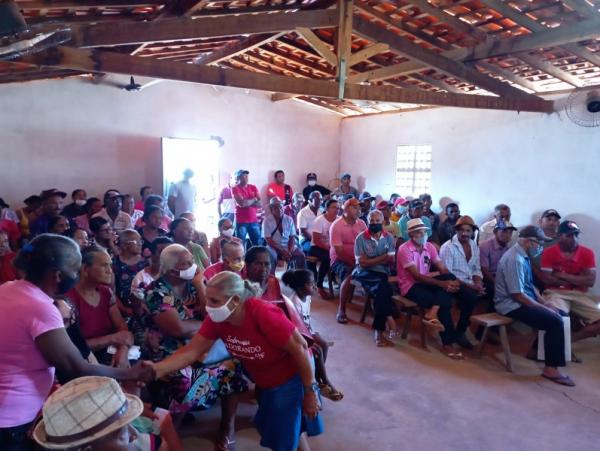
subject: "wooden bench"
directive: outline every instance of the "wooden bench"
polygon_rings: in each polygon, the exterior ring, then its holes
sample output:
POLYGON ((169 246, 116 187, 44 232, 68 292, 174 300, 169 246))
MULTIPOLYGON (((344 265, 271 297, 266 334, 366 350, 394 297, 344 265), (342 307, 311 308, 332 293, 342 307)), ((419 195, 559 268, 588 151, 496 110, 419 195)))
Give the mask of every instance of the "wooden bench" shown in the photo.
POLYGON ((395 302, 401 313, 405 313, 406 317, 405 322, 401 336, 402 339, 406 339, 410 330, 413 315, 417 315, 420 322, 420 335, 421 345, 424 349, 428 349, 427 338, 427 327, 423 322, 424 314, 424 310, 414 302, 400 295, 394 295, 391 299, 395 302))
POLYGON ((513 372, 511 353, 510 346, 507 335, 506 326, 514 322, 511 318, 494 313, 485 313, 471 316, 471 322, 483 326, 484 328, 479 346, 478 357, 481 358, 483 354, 483 350, 488 337, 488 330, 494 327, 498 327, 502 347, 505 357, 505 363, 507 371, 513 372))

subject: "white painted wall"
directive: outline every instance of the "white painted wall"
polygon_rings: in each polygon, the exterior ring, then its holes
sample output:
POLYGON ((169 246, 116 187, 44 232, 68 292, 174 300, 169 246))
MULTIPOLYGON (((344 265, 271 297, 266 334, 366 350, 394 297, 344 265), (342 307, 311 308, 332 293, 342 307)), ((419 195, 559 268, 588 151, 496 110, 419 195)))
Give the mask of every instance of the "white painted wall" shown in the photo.
POLYGON ((479 224, 492 215, 493 206, 501 202, 511 205, 514 224, 520 226, 537 221, 542 211, 548 208, 556 208, 563 216, 577 221, 584 232, 581 236, 582 243, 592 247, 600 257, 600 128, 587 128, 576 126, 564 116, 539 114, 447 108, 440 108, 402 114, 346 119, 342 120, 340 136, 341 156, 340 170, 349 172, 373 194, 380 193, 387 197, 393 191, 396 145, 431 144, 433 149, 432 174, 432 193, 435 204, 441 197, 449 197, 459 201, 462 213, 471 215, 479 224))
POLYGON ((295 188, 303 188, 307 172, 317 172, 324 183, 336 175, 339 162, 339 116, 294 102, 271 102, 266 93, 172 82, 163 82, 136 93, 130 93, 107 85, 93 85, 89 82, 71 79, 0 85, 0 144, 2 156, 0 167, 0 197, 17 206, 29 195, 54 186, 69 192, 78 187, 87 188, 90 195, 96 195, 111 187, 136 194, 141 186, 149 184, 159 191, 162 185, 160 137, 201 138, 220 136, 225 142, 221 163, 223 183, 231 172, 243 167, 251 172, 251 182, 262 188, 276 169, 286 170, 288 182, 295 188))

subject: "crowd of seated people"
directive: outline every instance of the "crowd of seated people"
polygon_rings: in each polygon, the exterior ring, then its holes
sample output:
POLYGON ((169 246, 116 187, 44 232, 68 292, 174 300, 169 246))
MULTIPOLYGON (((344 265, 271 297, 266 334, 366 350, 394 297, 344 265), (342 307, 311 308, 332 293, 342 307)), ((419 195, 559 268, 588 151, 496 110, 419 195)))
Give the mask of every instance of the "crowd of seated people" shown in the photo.
MULTIPOLYGON (((326 278, 339 286, 336 322, 348 324, 347 307, 359 285, 373 301, 373 338, 376 346, 393 346, 398 330, 399 313, 393 297, 396 292, 423 308, 423 325, 440 338, 442 353, 458 361, 475 346, 469 337, 470 319, 476 309, 505 315, 546 333, 544 342, 545 366, 541 375, 561 385, 574 386, 573 380, 558 369, 565 366, 564 317, 574 317, 572 342, 600 334, 600 309, 587 290, 595 284, 595 252, 579 244, 579 226, 552 209, 544 211, 537 224, 518 229, 510 223, 511 209, 502 203, 495 207, 493 219, 479 226, 452 201, 436 214, 429 193, 415 198, 393 194, 388 200, 354 188, 350 173, 341 174, 340 185, 332 190, 318 184, 316 173, 308 173, 305 187, 296 191, 285 182, 285 173, 279 170, 267 188, 267 215, 263 218, 259 188, 249 183, 249 171, 239 169, 221 193, 218 202, 221 218, 210 242, 205 231, 196 231, 194 215, 180 206, 176 217, 163 198, 146 185, 137 204, 133 196, 109 188, 100 198, 88 197, 85 189, 73 190, 70 203, 63 208, 66 193, 52 188, 27 198, 22 208, 14 210, 0 198, 0 331, 6 338, 0 346, 0 362, 10 372, 0 375, 0 449, 24 449, 22 432, 30 428, 54 381, 62 385, 77 377, 94 375, 146 382, 144 389, 128 382, 123 389, 155 407, 170 411, 169 420, 177 426, 187 413, 210 408, 220 399, 222 412, 215 449, 234 449, 238 395, 254 385, 260 402, 256 422, 263 446, 279 449, 309 449, 305 433, 321 431, 316 391, 336 402, 344 396, 331 382, 325 366, 330 346, 310 324, 311 298, 315 287, 322 299, 331 300, 331 293, 323 288, 326 278), (23 359, 9 343, 19 335, 35 358, 23 359), (8 377, 30 378, 23 390, 6 389, 8 377), (27 326, 10 323, 12 317, 34 306, 27 326), (2 413, 8 404, 26 404, 14 418, 2 413), (282 265, 288 268, 281 280, 294 294, 285 297, 276 270, 282 265), (453 308, 459 309, 458 322, 453 319, 453 308)), ((166 434, 179 447, 174 429, 166 434)))

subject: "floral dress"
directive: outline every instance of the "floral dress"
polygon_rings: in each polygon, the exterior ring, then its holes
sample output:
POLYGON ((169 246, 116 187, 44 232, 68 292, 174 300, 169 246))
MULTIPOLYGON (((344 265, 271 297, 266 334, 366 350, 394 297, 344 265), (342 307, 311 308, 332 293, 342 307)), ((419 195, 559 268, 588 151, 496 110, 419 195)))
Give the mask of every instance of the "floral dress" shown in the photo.
MULTIPOLYGON (((154 404, 176 413, 207 409, 213 406, 219 397, 247 391, 247 383, 242 374, 242 367, 238 360, 229 358, 220 362, 206 365, 199 362, 164 377, 148 386, 154 404)), ((154 325, 151 318, 156 315, 174 308, 181 320, 200 319, 194 309, 197 293, 190 281, 188 283, 185 296, 179 297, 174 293, 170 284, 162 277, 148 287, 145 299, 145 303, 150 313, 149 327, 142 350, 142 358, 158 362, 171 355, 187 343, 187 339, 167 335, 154 325)))

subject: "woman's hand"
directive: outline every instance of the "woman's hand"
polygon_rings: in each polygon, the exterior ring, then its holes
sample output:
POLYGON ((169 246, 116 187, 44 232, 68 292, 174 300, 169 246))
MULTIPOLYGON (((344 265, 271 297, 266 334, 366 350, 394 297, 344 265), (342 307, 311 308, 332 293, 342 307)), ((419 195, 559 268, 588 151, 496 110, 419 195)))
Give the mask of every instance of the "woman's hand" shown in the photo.
POLYGON ((122 345, 117 348, 117 352, 113 355, 111 363, 111 367, 122 368, 126 368, 130 367, 128 358, 129 348, 122 345))
POLYGON ((303 413, 310 419, 314 419, 320 409, 318 399, 315 391, 311 389, 305 389, 304 397, 303 402, 303 413))
POLYGON ((131 332, 122 330, 117 332, 113 334, 113 338, 116 346, 125 346, 129 347, 133 345, 134 339, 133 340, 133 335, 131 332))
POLYGON ((154 367, 154 363, 150 361, 140 361, 130 368, 128 376, 130 380, 135 380, 142 383, 142 386, 147 383, 154 381, 156 378, 156 372, 154 367))

